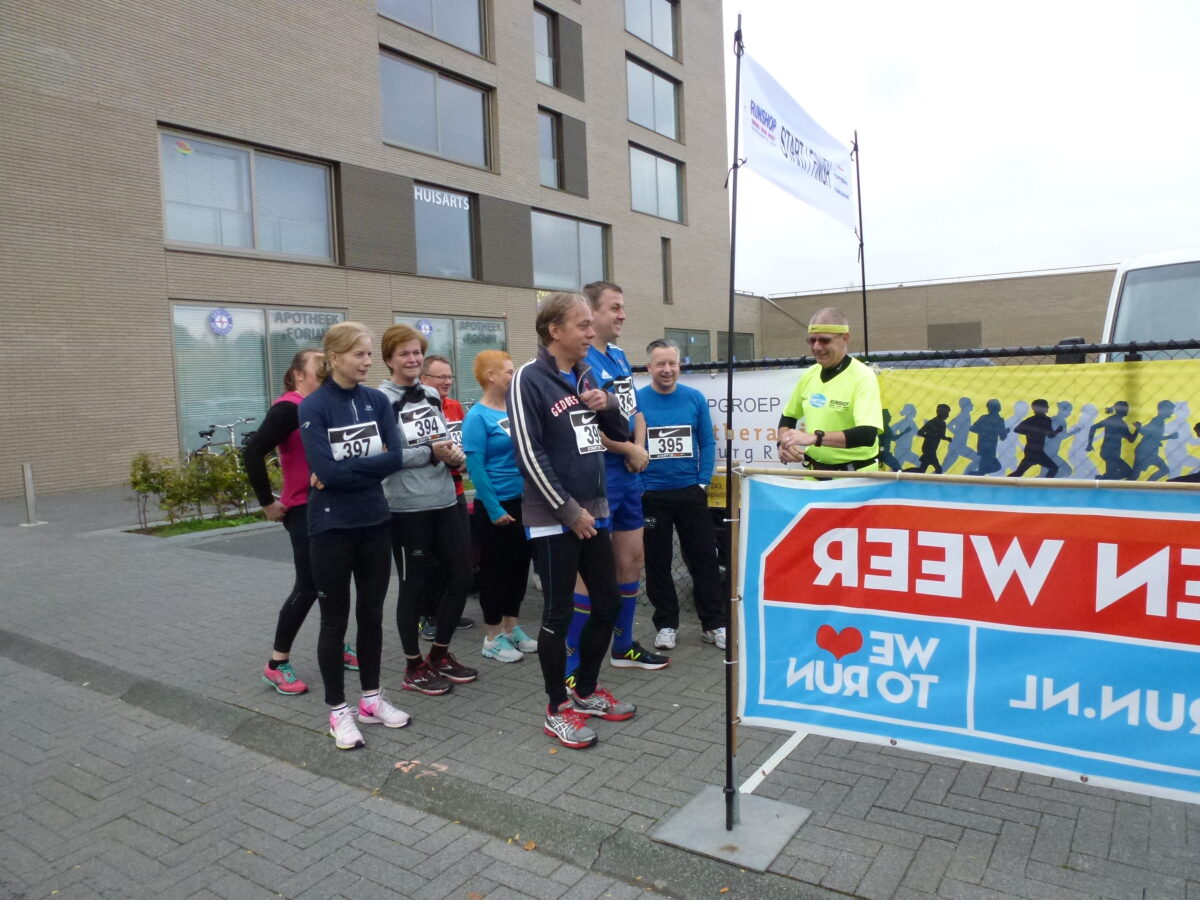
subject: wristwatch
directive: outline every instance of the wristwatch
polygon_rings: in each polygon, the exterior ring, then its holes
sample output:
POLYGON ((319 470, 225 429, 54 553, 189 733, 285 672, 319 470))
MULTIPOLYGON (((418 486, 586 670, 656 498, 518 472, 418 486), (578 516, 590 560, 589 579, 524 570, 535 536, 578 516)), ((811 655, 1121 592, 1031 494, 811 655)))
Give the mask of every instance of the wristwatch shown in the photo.
POLYGON ((815 439, 813 445, 814 446, 819 447, 823 446, 823 442, 825 434, 824 430, 814 430, 815 439))

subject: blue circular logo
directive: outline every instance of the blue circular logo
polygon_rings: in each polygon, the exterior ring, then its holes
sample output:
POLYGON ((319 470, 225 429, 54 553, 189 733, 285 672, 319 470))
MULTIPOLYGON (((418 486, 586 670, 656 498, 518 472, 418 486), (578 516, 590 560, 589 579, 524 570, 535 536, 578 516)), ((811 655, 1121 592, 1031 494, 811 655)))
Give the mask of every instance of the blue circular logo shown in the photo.
POLYGON ((427 319, 420 319, 415 324, 416 329, 427 339, 433 337, 434 328, 433 323, 427 319))
POLYGON ((827 399, 826 395, 819 393, 809 396, 809 404, 814 408, 821 408, 827 405, 827 399))
POLYGON ((219 336, 223 336, 228 334, 232 331, 233 325, 233 318, 230 312, 223 308, 219 308, 210 312, 208 319, 208 326, 213 333, 219 336))

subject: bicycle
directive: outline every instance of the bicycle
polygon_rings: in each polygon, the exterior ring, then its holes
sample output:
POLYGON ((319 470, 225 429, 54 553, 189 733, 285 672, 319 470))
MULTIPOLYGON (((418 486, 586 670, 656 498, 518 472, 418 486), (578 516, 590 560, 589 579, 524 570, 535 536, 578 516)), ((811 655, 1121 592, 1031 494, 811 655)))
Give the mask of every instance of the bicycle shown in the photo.
POLYGON ((255 432, 251 431, 244 434, 240 442, 236 440, 236 429, 241 425, 253 422, 256 417, 243 417, 231 423, 210 425, 209 428, 198 432, 203 441, 201 445, 187 454, 187 462, 192 462, 199 456, 209 454, 234 452, 236 465, 240 470, 240 455, 238 451, 255 432), (217 429, 226 430, 228 434, 227 440, 213 441, 217 429))

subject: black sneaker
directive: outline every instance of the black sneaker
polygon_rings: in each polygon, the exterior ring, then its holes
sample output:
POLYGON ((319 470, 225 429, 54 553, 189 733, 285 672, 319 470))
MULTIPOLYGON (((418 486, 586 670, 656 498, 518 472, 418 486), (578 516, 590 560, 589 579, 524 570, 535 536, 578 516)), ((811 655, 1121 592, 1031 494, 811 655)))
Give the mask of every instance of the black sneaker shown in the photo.
POLYGON ((426 617, 421 617, 419 624, 419 631, 421 639, 429 641, 435 641, 437 625, 436 620, 426 617))
POLYGON ((655 670, 665 668, 670 662, 670 658, 644 649, 636 640, 623 654, 613 650, 610 656, 610 665, 619 668, 641 668, 649 670, 655 670))
POLYGON ((456 626, 456 630, 466 630, 474 627, 475 623, 473 619, 466 617, 461 617, 456 626))
POLYGON ((431 658, 427 658, 428 665, 440 675, 451 682, 457 684, 467 683, 476 680, 479 670, 461 665, 448 650, 437 663, 431 658))

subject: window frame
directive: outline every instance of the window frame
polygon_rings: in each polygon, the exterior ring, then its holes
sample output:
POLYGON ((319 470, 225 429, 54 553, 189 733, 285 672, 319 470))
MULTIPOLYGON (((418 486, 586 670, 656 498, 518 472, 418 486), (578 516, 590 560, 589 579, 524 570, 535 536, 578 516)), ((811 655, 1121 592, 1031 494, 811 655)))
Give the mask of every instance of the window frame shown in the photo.
MULTIPOLYGON (((470 54, 484 59, 488 58, 487 51, 487 43, 488 33, 484 5, 482 0, 475 0, 475 4, 478 21, 478 31, 479 49, 476 50, 451 41, 434 31, 427 31, 419 26, 390 14, 380 8, 380 0, 376 0, 376 11, 379 16, 422 34, 431 37, 440 42, 470 54)), ((436 30, 437 24, 436 12, 437 8, 437 0, 429 0, 430 14, 436 30)))
POLYGON ((559 191, 564 190, 562 115, 547 108, 539 106, 537 110, 539 123, 538 142, 539 184, 544 187, 559 191), (549 120, 551 129, 551 142, 553 146, 554 155, 550 161, 554 163, 556 183, 552 185, 546 183, 542 176, 542 164, 547 161, 541 156, 542 144, 541 124, 544 118, 549 120))
POLYGON ((708 330, 704 329, 664 328, 664 338, 673 341, 680 346, 680 357, 682 365, 688 365, 712 362, 712 351, 711 334, 708 330), (707 343, 709 359, 701 360, 692 358, 687 351, 691 348, 691 337, 703 335, 707 343))
POLYGON ((554 88, 560 88, 561 82, 561 63, 560 56, 558 15, 553 11, 538 4, 533 4, 534 28, 534 39, 535 82, 554 88), (537 25, 539 17, 546 22, 549 55, 545 58, 537 51, 537 25), (551 81, 546 81, 540 77, 538 64, 543 58, 548 59, 551 69, 551 81))
POLYGON ((160 125, 155 131, 159 163, 160 211, 162 216, 164 245, 170 249, 192 250, 321 264, 338 264, 338 234, 335 210, 334 165, 327 161, 291 154, 249 143, 244 143, 202 133, 160 125), (195 141, 246 153, 248 157, 247 177, 248 181, 250 246, 206 243, 171 238, 168 233, 168 205, 167 174, 163 164, 162 141, 164 137, 185 141, 195 141), (325 177, 324 197, 326 216, 327 255, 319 256, 266 249, 260 247, 259 204, 257 195, 256 158, 261 155, 323 170, 325 177))
POLYGON ((673 222, 684 223, 684 167, 682 162, 639 145, 631 143, 629 147, 630 181, 630 207, 632 211, 673 222), (636 203, 633 172, 635 153, 640 153, 655 160, 655 174, 654 211, 638 207, 636 203), (659 164, 661 161, 674 166, 675 184, 675 198, 678 216, 673 217, 662 214, 660 200, 662 193, 659 164))
POLYGON ((388 135, 388 119, 384 105, 382 77, 380 86, 381 122, 384 131, 383 144, 452 163, 489 171, 493 169, 492 137, 491 128, 493 87, 477 82, 453 72, 380 45, 379 53, 381 64, 385 60, 428 72, 434 76, 434 131, 439 145, 436 150, 412 144, 408 144, 388 135), (479 163, 447 155, 442 151, 440 122, 441 106, 439 99, 438 86, 442 80, 479 92, 481 101, 481 130, 483 161, 479 163))
POLYGON ((632 123, 678 143, 682 143, 682 123, 680 115, 681 99, 681 82, 632 55, 626 55, 626 106, 627 120, 632 123), (651 78, 650 100, 653 124, 648 124, 633 118, 632 92, 634 83, 630 76, 630 66, 647 73, 651 78), (656 80, 670 86, 672 99, 672 134, 657 128, 658 113, 657 94, 655 90, 656 80))
POLYGON ((554 291, 577 291, 586 283, 597 280, 607 280, 610 265, 609 238, 609 226, 601 223, 547 210, 531 207, 530 214, 532 268, 533 288, 554 291), (538 284, 536 232, 533 226, 533 216, 542 216, 574 223, 576 227, 576 254, 575 267, 580 277, 579 283, 574 285, 562 285, 538 284), (580 251, 580 225, 587 225, 599 229, 600 243, 601 271, 597 277, 585 276, 583 269, 583 255, 580 251))
POLYGON ((679 3, 674 0, 625 0, 624 7, 625 28, 626 32, 673 59, 680 59, 679 18, 679 3), (671 17, 670 35, 671 43, 671 50, 666 50, 654 41, 653 10, 655 3, 663 3, 670 9, 671 17), (650 17, 651 31, 649 36, 641 34, 633 30, 630 25, 629 8, 631 3, 644 2, 650 17))
POLYGON ((413 220, 414 224, 413 241, 416 260, 416 274, 425 277, 441 278, 459 281, 479 281, 480 259, 478 209, 478 194, 452 189, 426 182, 413 180, 413 220), (417 220, 417 207, 418 203, 417 192, 422 189, 433 191, 464 198, 468 201, 467 218, 467 233, 469 244, 470 275, 465 276, 451 275, 421 270, 420 247, 420 230, 417 220))

